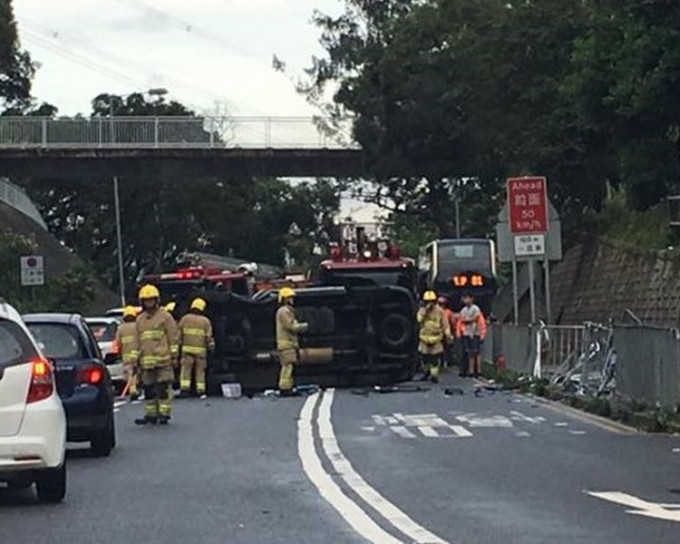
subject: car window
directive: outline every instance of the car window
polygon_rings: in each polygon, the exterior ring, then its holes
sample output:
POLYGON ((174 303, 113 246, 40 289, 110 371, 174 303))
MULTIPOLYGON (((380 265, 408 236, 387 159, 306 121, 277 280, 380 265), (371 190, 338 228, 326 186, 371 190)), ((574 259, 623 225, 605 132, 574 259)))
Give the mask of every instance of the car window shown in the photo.
POLYGON ((0 368, 11 366, 15 364, 24 362, 29 360, 37 355, 36 351, 29 338, 23 330, 15 323, 11 321, 0 319, 0 368))
POLYGON ((97 342, 110 342, 114 340, 117 328, 117 323, 101 322, 94 322, 88 321, 87 324, 97 342))
POLYGON ((43 351, 47 357, 55 359, 80 359, 85 358, 84 353, 84 347, 79 337, 79 333, 76 327, 69 325, 54 323, 27 324, 36 339, 36 340, 43 345, 43 351))

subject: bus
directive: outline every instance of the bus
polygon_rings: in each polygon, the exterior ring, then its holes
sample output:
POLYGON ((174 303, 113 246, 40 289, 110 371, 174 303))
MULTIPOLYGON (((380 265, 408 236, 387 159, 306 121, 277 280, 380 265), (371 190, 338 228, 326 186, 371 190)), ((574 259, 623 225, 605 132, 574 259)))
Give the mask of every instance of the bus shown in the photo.
POLYGON ((497 289, 496 256, 495 243, 490 239, 443 239, 432 241, 421 249, 419 261, 419 286, 421 292, 429 288, 435 290, 439 296, 448 298, 451 309, 457 311, 462 305, 461 297, 469 292, 485 315, 489 315, 497 289))

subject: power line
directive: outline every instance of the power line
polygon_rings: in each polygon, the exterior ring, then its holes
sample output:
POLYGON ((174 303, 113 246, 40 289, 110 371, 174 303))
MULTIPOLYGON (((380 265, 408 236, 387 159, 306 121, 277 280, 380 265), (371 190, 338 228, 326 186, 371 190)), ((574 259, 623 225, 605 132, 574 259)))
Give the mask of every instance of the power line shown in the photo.
MULTIPOLYGON (((29 31, 33 27, 33 32, 42 34, 43 41, 43 45, 53 40, 56 42, 53 47, 60 47, 69 54, 76 57, 84 58, 82 54, 72 52, 67 50, 64 41, 69 42, 81 52, 85 48, 97 54, 98 57, 106 57, 115 64, 128 66, 132 66, 139 74, 147 75, 147 68, 140 63, 131 60, 102 49, 87 41, 73 37, 24 18, 23 20, 29 31)), ((180 79, 160 73, 158 75, 178 86, 190 89, 212 99, 222 99, 224 98, 203 88, 192 84, 180 79)), ((86 62, 93 62, 88 58, 86 62)), ((127 76, 123 76, 128 79, 132 79, 127 76)))
POLYGON ((22 34, 26 37, 28 41, 39 47, 63 58, 79 64, 88 69, 99 73, 109 78, 128 85, 132 85, 136 88, 140 88, 139 81, 127 75, 111 69, 111 68, 75 54, 53 43, 41 36, 30 31, 24 31, 22 34))
POLYGON ((202 29, 191 22, 181 18, 165 9, 141 0, 115 0, 119 3, 145 13, 153 13, 159 16, 176 28, 191 36, 199 38, 218 46, 232 53, 235 52, 251 58, 258 58, 258 55, 246 50, 227 41, 223 37, 206 30, 202 29))

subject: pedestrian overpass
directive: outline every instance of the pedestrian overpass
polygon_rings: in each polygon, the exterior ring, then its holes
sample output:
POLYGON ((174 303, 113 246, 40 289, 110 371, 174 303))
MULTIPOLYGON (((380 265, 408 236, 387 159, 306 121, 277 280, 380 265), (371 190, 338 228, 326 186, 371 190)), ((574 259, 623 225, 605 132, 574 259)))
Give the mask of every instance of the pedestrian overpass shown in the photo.
POLYGON ((202 176, 358 177, 364 173, 361 149, 349 136, 349 129, 331 130, 331 119, 316 117, 80 117, 59 119, 35 117, 0 117, 0 176, 27 178, 72 179, 76 178, 99 179, 112 176, 133 177, 145 172, 162 177, 179 176, 188 178, 202 176))

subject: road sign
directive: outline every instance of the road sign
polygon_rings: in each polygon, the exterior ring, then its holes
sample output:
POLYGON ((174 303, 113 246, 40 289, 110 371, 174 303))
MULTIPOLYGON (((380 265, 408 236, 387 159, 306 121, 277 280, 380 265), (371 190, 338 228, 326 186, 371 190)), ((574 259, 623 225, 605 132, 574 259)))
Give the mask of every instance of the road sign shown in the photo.
POLYGON ((545 255, 546 248, 545 243, 545 234, 526 234, 524 235, 514 235, 514 242, 515 256, 519 258, 524 257, 540 257, 545 255))
MULTIPOLYGON (((516 255, 514 237, 510 232, 509 213, 509 206, 507 202, 498 215, 498 222, 496 228, 496 237, 498 257, 500 262, 511 262, 514 260, 527 260, 533 257, 523 257, 516 255)), ((562 259, 561 223, 557 211, 550 201, 548 201, 548 221, 549 228, 544 238, 545 242, 544 246, 547 257, 550 261, 558 261, 562 259)))
POLYGON ((21 281, 23 286, 37 286, 44 285, 44 264, 42 256, 25 256, 20 258, 21 268, 21 281))
POLYGON ((508 178, 507 183, 507 191, 510 231, 512 235, 523 234, 545 234, 548 230, 547 182, 545 177, 520 177, 518 178, 508 178))

